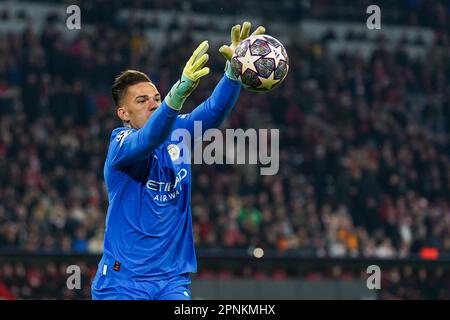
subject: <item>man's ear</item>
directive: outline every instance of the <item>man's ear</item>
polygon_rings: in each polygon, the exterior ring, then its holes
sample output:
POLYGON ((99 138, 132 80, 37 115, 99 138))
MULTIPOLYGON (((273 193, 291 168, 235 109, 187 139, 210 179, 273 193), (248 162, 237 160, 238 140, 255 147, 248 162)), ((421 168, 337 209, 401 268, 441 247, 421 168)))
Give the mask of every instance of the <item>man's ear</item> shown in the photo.
POLYGON ((125 109, 124 107, 121 107, 117 108, 117 114, 120 119, 125 122, 128 122, 130 119, 129 114, 125 109))

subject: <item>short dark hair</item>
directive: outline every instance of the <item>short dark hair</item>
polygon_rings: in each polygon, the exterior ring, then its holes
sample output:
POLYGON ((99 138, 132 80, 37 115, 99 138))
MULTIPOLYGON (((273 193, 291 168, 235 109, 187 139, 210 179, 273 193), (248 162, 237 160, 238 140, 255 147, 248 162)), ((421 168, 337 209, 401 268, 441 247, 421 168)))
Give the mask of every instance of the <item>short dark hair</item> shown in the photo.
POLYGON ((112 86, 112 95, 115 105, 119 107, 127 91, 128 87, 138 83, 144 82, 148 82, 152 83, 148 76, 142 72, 135 70, 127 70, 122 72, 116 77, 112 86))

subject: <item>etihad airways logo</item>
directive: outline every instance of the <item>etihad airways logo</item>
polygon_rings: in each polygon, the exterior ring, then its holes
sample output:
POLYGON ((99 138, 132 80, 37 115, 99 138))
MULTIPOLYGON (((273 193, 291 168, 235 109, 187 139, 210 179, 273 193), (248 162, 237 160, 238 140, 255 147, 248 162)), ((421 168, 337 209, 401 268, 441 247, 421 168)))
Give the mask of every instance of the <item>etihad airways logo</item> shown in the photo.
POLYGON ((174 182, 150 180, 147 181, 146 186, 150 190, 158 192, 153 198, 155 201, 164 202, 172 200, 179 196, 181 191, 182 191, 182 187, 181 183, 183 179, 187 176, 187 169, 181 169, 177 174, 174 182))

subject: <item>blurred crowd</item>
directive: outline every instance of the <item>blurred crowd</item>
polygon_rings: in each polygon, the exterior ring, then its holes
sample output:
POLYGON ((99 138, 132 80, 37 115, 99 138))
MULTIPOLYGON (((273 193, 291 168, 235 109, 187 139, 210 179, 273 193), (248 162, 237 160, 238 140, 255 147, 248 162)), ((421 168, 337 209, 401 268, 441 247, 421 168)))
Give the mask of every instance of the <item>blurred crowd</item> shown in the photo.
MULTIPOLYGON (((3 263, 0 267, 0 300, 33 299, 64 300, 91 300, 91 284, 98 265, 81 260, 75 261, 73 265, 79 267, 80 275, 79 282, 70 276, 75 274, 67 262, 41 260, 40 263, 20 262, 3 263)), ((386 300, 397 300, 450 299, 450 294, 448 290, 450 286, 450 273, 448 268, 441 265, 419 267, 413 264, 404 264, 400 266, 382 266, 380 289, 376 291, 377 299, 386 300)), ((339 281, 344 281, 348 283, 366 282, 368 276, 365 269, 354 266, 334 264, 320 267, 316 265, 304 266, 301 271, 291 271, 280 268, 264 268, 247 265, 232 269, 216 268, 206 268, 203 263, 198 273, 194 276, 194 280, 228 281, 241 279, 263 281, 267 280, 276 281, 287 281, 294 277, 312 282, 339 281)), ((198 292, 193 292, 193 299, 201 298, 198 292)), ((368 297, 362 296, 358 299, 367 299, 368 297)))
MULTIPOLYGON (((222 128, 280 128, 280 172, 275 176, 261 176, 256 165, 194 165, 192 203, 196 245, 209 248, 239 248, 258 247, 277 250, 302 250, 314 255, 383 257, 408 256, 429 245, 450 254, 450 169, 449 154, 450 122, 449 89, 450 67, 449 51, 442 50, 442 45, 429 47, 424 59, 411 58, 401 46, 392 53, 380 47, 367 59, 355 53, 343 51, 337 55, 329 53, 326 43, 294 40, 287 48, 291 63, 289 75, 280 87, 267 94, 242 93, 235 108, 222 128)), ((119 125, 110 96, 111 81, 122 69, 131 68, 146 71, 164 95, 180 74, 185 56, 195 45, 187 28, 179 41, 173 41, 168 32, 165 44, 158 44, 158 50, 137 26, 132 23, 111 28, 94 26, 70 40, 49 21, 40 34, 29 28, 22 33, 8 33, 0 36, 0 247, 4 250, 18 250, 50 252, 101 252, 107 201, 103 182, 102 169, 111 130, 119 125)), ((189 111, 207 97, 223 73, 224 61, 212 47, 210 65, 213 72, 196 90, 184 109, 189 111)))
MULTIPOLYGON (((431 27, 443 31, 449 28, 447 19, 450 8, 448 0, 399 0, 395 1, 385 0, 379 0, 375 3, 371 0, 353 0, 350 7, 348 0, 318 0, 314 1, 308 0, 303 1, 281 0, 277 1, 276 6, 272 0, 250 0, 244 1, 238 0, 216 1, 194 0, 99 0, 92 1, 86 0, 63 0, 68 5, 77 4, 88 10, 82 19, 89 21, 108 23, 116 12, 123 8, 132 9, 169 10, 179 12, 188 12, 192 11, 198 14, 210 14, 214 17, 218 15, 235 15, 243 12, 273 21, 285 21, 296 22, 302 19, 334 20, 360 22, 368 7, 375 4, 382 8, 382 19, 385 24, 404 24, 412 26, 431 27)), ((61 3, 61 0, 16 0, 26 2, 61 3)))
MULTIPOLYGON (((261 176, 256 165, 193 165, 192 207, 196 246, 216 249, 257 247, 282 252, 302 252, 306 255, 340 257, 409 257, 428 247, 435 247, 442 253, 450 253, 450 51, 448 34, 439 34, 439 45, 428 47, 424 59, 413 58, 400 45, 396 51, 387 51, 381 46, 367 59, 357 53, 344 51, 337 55, 331 54, 325 42, 293 39, 286 48, 290 59, 290 72, 284 83, 270 93, 260 94, 243 92, 223 128, 280 128, 280 172, 275 176, 261 176)), ((196 44, 189 29, 184 30, 180 41, 174 41, 167 30, 166 43, 153 43, 135 23, 120 23, 114 29, 101 24, 92 26, 69 40, 50 20, 40 33, 28 27, 23 33, 0 33, 0 247, 2 251, 98 253, 102 251, 104 226, 107 201, 103 180, 103 163, 112 129, 121 125, 116 118, 110 94, 111 82, 120 71, 130 68, 145 71, 164 95, 179 77, 185 60, 196 44)), ((211 48, 211 74, 199 86, 186 104, 185 111, 191 110, 208 96, 223 73, 224 62, 216 48, 211 48)), ((3 268, 3 273, 18 272, 27 277, 20 266, 13 271, 3 268)))
POLYGON ((39 264, 17 262, 19 263, 5 263, 0 266, 0 300, 32 299, 59 300, 72 300, 91 299, 91 294, 90 285, 95 275, 97 265, 93 264, 88 265, 82 261, 78 261, 73 265, 79 267, 80 275, 79 281, 74 279, 68 281, 68 277, 76 273, 68 269, 68 263, 52 262, 47 262, 39 264), (69 283, 71 290, 66 284, 69 283))

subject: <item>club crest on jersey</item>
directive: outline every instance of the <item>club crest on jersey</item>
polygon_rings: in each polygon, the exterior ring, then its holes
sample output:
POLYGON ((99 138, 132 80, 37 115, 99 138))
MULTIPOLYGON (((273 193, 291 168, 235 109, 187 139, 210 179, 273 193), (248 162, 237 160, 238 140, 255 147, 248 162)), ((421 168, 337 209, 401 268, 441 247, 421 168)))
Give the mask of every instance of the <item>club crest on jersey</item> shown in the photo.
POLYGON ((169 155, 172 161, 173 161, 177 160, 180 156, 180 150, 178 146, 174 144, 170 144, 167 148, 169 155))

